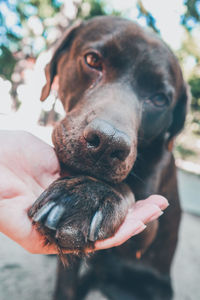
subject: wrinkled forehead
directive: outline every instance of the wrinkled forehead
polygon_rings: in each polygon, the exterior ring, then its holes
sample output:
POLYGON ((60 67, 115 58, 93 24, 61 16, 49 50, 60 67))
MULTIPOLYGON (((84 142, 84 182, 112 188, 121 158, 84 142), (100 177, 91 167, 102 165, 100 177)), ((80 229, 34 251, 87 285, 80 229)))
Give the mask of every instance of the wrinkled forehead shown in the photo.
POLYGON ((174 66, 177 62, 174 56, 167 46, 154 34, 147 30, 142 29, 141 27, 134 22, 118 18, 109 19, 103 18, 95 18, 97 19, 86 22, 81 28, 74 42, 74 51, 77 55, 91 49, 99 51, 105 58, 109 58, 110 63, 117 61, 121 69, 122 66, 126 67, 126 63, 131 67, 135 67, 142 64, 148 68, 148 66, 155 70, 160 68, 160 72, 158 69, 158 73, 167 72, 173 75, 174 71, 174 66))
POLYGON ((143 29, 135 23, 131 21, 116 18, 116 19, 97 18, 83 24, 83 25, 80 29, 79 33, 76 37, 75 43, 76 47, 80 52, 80 49, 86 49, 90 47, 99 50, 104 53, 108 52, 111 54, 112 49, 115 52, 120 53, 124 52, 129 53, 133 56, 140 53, 145 51, 150 53, 153 49, 161 54, 165 55, 168 51, 167 47, 163 43, 157 36, 149 31, 143 29))
POLYGON ((82 27, 74 40, 73 49, 74 54, 81 55, 89 51, 98 50, 107 61, 107 64, 114 68, 113 76, 122 76, 125 74, 131 79, 137 80, 139 86, 144 85, 146 89, 162 89, 162 87, 171 83, 172 87, 176 85, 177 77, 177 61, 175 57, 168 47, 163 43, 159 37, 149 31, 143 29, 134 22, 122 19, 113 19, 109 20, 98 18, 94 20, 86 22, 82 27))

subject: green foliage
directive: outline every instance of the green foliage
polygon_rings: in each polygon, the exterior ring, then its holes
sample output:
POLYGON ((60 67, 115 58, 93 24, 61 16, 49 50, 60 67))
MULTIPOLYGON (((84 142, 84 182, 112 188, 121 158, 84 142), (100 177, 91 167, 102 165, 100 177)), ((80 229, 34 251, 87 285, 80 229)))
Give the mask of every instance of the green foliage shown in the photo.
MULTIPOLYGON (((23 50, 28 48, 29 54, 35 56, 34 47, 34 34, 27 26, 30 16, 37 16, 41 23, 43 27, 43 31, 41 35, 46 43, 46 37, 48 29, 51 25, 47 25, 43 21, 47 19, 55 16, 60 10, 62 5, 62 1, 58 0, 11 0, 0 2, 0 35, 2 32, 2 38, 0 41, 0 75, 2 75, 6 78, 10 80, 13 71, 17 60, 14 57, 15 53, 23 50), (15 14, 16 24, 10 26, 6 20, 9 13, 15 14), (25 36, 23 30, 26 30, 25 36)), ((98 0, 83 0, 78 8, 77 17, 85 19, 98 15, 103 15, 107 14, 106 10, 107 6, 106 2, 98 0)), ((109 10, 109 14, 119 15, 119 13, 111 9, 109 10)), ((25 57, 28 53, 23 53, 25 57)))
POLYGON ((187 159, 192 156, 196 156, 196 155, 195 151, 192 150, 187 148, 187 147, 180 144, 176 146, 175 152, 177 152, 176 156, 177 156, 183 159, 187 159))
POLYGON ((192 97, 192 101, 191 105, 193 110, 200 110, 200 75, 199 77, 200 71, 200 52, 199 41, 197 35, 193 35, 193 33, 200 25, 200 0, 185 0, 184 2, 186 7, 186 11, 182 18, 181 22, 186 29, 186 37, 182 44, 182 46, 178 54, 179 58, 183 63, 188 57, 192 57, 196 63, 196 64, 191 73, 188 77, 188 82, 191 88, 192 97))
POLYGON ((189 80, 189 84, 191 88, 192 98, 192 108, 196 110, 200 110, 200 77, 195 77, 197 76, 190 78, 189 80))
POLYGON ((187 9, 182 19, 182 23, 189 31, 192 30, 195 25, 195 24, 200 22, 200 0, 185 0, 185 4, 187 9))
MULTIPOLYGON (((11 75, 14 69, 17 58, 16 53, 20 51, 23 52, 28 42, 29 52, 35 57, 39 52, 33 50, 35 38, 34 33, 27 26, 30 16, 37 16, 43 27, 43 31, 41 35, 46 46, 47 44, 46 38, 49 28, 45 20, 49 18, 53 18, 61 9, 63 0, 5 0, 0 2, 0 32, 1 36, 0 43, 0 75, 2 75, 8 79, 11 79, 11 75), (10 26, 7 21, 8 12, 15 14, 16 24, 10 26), (5 7, 6 7, 7 13, 5 13, 5 7)), ((199 73, 200 55, 199 48, 196 44, 200 43, 191 35, 196 24, 200 24, 200 0, 185 0, 186 10, 185 14, 182 17, 181 21, 187 30, 186 38, 179 53, 179 58, 184 62, 189 55, 194 58, 197 66, 189 78, 189 83, 191 86, 192 96, 193 94, 192 105, 193 109, 200 109, 200 82, 199 73)), ((77 18, 87 19, 94 16, 107 14, 120 15, 120 12, 114 10, 107 0, 84 0, 78 5, 77 18)), ((137 0, 138 18, 144 18, 148 26, 159 33, 159 29, 157 27, 156 20, 143 4, 142 0, 137 0)), ((24 57, 26 54, 24 51, 24 57)))
POLYGON ((96 0, 83 0, 81 4, 78 9, 78 12, 77 17, 78 17, 82 19, 88 19, 95 16, 110 15, 115 15, 119 16, 120 14, 120 12, 116 11, 110 7, 108 9, 108 3, 107 5, 106 1, 96 0))
POLYGON ((59 10, 60 5, 57 1, 53 0, 20 0, 12 1, 10 0, 6 1, 0 1, 0 32, 1 36, 0 45, 0 75, 2 75, 6 78, 10 80, 13 71, 17 60, 15 57, 15 53, 23 49, 23 45, 21 42, 24 37, 23 29, 26 28, 26 25, 29 18, 31 16, 37 15, 41 20, 50 17, 54 16, 59 10), (15 21, 15 25, 12 21, 11 24, 7 21, 9 14, 12 14, 15 21))
POLYGON ((37 13, 41 19, 46 19, 44 18, 52 17, 59 11, 60 7, 60 6, 56 1, 50 0, 30 0, 30 4, 37 8, 37 13))
POLYGON ((151 27, 156 33, 159 33, 159 29, 156 26, 156 21, 154 17, 153 18, 152 14, 147 11, 142 2, 142 0, 138 0, 137 3, 137 5, 139 13, 139 18, 142 17, 144 17, 146 20, 147 26, 151 27))
POLYGON ((103 1, 93 0, 83 0, 81 4, 78 9, 78 17, 82 18, 83 19, 87 19, 91 17, 99 15, 99 16, 104 15, 105 15, 105 9, 104 11, 105 3, 103 1), (85 7, 85 11, 84 9, 85 7))
POLYGON ((1 50, 0 61, 0 74, 2 74, 5 78, 10 79, 13 72, 16 61, 16 60, 13 55, 7 47, 3 46, 2 46, 0 50, 1 50))

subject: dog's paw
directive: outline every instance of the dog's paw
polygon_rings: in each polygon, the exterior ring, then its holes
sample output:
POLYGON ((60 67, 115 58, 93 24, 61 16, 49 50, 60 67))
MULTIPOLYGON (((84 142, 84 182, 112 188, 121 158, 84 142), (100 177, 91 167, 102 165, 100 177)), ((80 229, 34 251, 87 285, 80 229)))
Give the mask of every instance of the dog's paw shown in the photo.
POLYGON ((54 242, 59 248, 64 249, 78 251, 84 251, 85 248, 93 247, 95 241, 105 239, 112 236, 117 230, 123 221, 125 217, 130 204, 128 197, 124 197, 122 192, 117 190, 105 183, 90 177, 81 176, 74 178, 66 178, 58 180, 51 184, 48 189, 44 191, 31 208, 28 213, 42 234, 44 234, 50 243, 54 242))

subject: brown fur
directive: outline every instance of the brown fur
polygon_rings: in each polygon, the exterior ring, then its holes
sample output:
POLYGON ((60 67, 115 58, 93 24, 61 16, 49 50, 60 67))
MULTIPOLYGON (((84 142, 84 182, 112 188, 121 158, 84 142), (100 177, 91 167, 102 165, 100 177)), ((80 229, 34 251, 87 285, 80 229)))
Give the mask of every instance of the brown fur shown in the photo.
POLYGON ((170 201, 170 206, 160 220, 150 223, 145 231, 119 247, 99 252, 88 260, 88 269, 83 273, 79 272, 81 260, 76 257, 73 269, 65 269, 59 264, 57 286, 55 296, 55 300, 74 299, 83 299, 93 289, 100 291, 108 299, 138 299, 143 300, 172 299, 172 291, 170 277, 170 268, 177 242, 180 217, 180 208, 177 188, 176 171, 173 156, 169 149, 170 142, 182 128, 185 120, 187 99, 186 87, 177 59, 165 44, 155 35, 142 29, 135 23, 116 17, 99 17, 80 24, 70 29, 59 44, 46 70, 47 82, 41 96, 42 101, 48 96, 55 74, 59 79, 59 95, 67 115, 56 127, 53 134, 53 142, 60 161, 74 177, 63 178, 53 183, 35 203, 29 214, 42 228, 42 232, 62 249, 72 249, 76 252, 84 252, 85 247, 92 247, 94 241, 111 236, 120 226, 135 195, 136 200, 143 199, 155 193, 165 196, 170 201), (91 52, 101 58, 100 68, 94 68, 87 64, 87 55, 91 52), (136 255, 138 250, 143 252, 142 258, 137 262, 136 255))

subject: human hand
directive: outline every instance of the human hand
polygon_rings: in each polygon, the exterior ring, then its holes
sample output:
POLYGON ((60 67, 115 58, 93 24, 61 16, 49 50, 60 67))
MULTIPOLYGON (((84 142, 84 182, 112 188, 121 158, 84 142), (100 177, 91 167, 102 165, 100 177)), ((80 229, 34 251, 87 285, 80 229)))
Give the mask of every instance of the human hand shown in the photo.
POLYGON ((59 163, 52 147, 27 132, 19 131, 0 131, 0 138, 1 142, 0 153, 0 231, 19 244, 28 251, 32 253, 50 253, 55 250, 43 246, 44 242, 44 238, 37 232, 27 214, 28 209, 48 185, 53 181, 59 177, 59 163))
MULTIPOLYGON (((0 231, 19 244, 28 251, 32 253, 49 254, 59 253, 54 245, 44 245, 44 237, 36 230, 28 216, 27 211, 42 192, 55 180, 59 177, 59 164, 53 148, 39 139, 28 133, 16 131, 0 131, 0 137, 2 145, 0 151, 0 231)), ((154 195, 145 200, 137 202, 129 211, 122 225, 113 237, 103 241, 97 241, 95 244, 95 250, 104 249, 120 245, 132 236, 144 230, 145 224, 159 217, 162 211, 169 205, 164 197, 154 195)))

